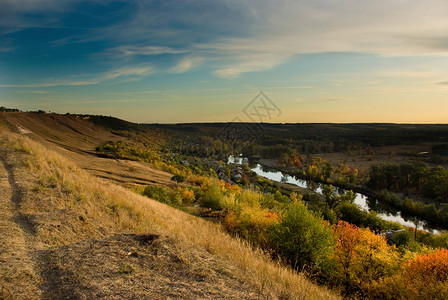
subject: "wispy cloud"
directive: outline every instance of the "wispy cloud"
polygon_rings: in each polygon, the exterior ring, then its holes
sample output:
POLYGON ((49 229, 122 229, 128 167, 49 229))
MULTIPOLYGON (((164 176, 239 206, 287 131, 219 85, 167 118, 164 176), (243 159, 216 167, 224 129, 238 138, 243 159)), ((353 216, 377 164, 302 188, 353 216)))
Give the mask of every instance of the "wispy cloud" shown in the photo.
POLYGON ((353 100, 353 98, 351 97, 333 97, 331 98, 326 98, 318 100, 318 101, 323 102, 337 102, 353 100))
POLYGON ((252 55, 234 55, 235 62, 230 62, 230 66, 218 69, 213 72, 215 76, 223 78, 234 78, 238 77, 242 73, 262 71, 272 68, 287 61, 289 55, 277 55, 261 53, 252 53, 252 55))
POLYGON ((64 81, 56 81, 37 83, 15 84, 0 84, 0 87, 7 88, 47 88, 61 86, 80 86, 93 85, 101 83, 106 81, 126 78, 127 80, 130 78, 134 78, 138 79, 151 73, 154 69, 150 66, 146 66, 142 67, 125 67, 112 70, 106 73, 102 74, 96 78, 91 79, 87 80, 76 80, 72 81, 68 80, 64 81))
POLYGON ((0 46, 0 52, 9 52, 14 50, 15 49, 17 48, 14 46, 0 46))
POLYGON ((145 66, 143 67, 125 67, 113 70, 109 72, 102 76, 99 81, 102 81, 114 79, 120 77, 130 77, 128 76, 137 77, 146 76, 154 70, 151 66, 145 66))
POLYGON ((181 59, 178 64, 173 67, 169 70, 169 72, 174 73, 183 73, 195 67, 205 60, 204 59, 200 57, 186 57, 182 59, 181 59))
POLYGON ((131 57, 139 55, 143 55, 148 56, 164 54, 175 54, 186 53, 186 50, 181 50, 170 47, 160 46, 149 46, 127 45, 116 47, 108 50, 104 54, 109 55, 112 57, 131 57))
POLYGON ((100 81, 96 79, 88 81, 62 81, 56 82, 40 83, 18 84, 0 84, 0 87, 7 88, 45 88, 61 86, 80 86, 98 84, 100 81))
POLYGON ((0 1, 2 8, 0 11, 0 34, 4 34, 21 30, 25 28, 57 25, 60 19, 59 14, 70 11, 71 7, 79 1, 75 0, 71 1, 45 0, 23 0, 19 1, 11 0, 2 0, 0 1))

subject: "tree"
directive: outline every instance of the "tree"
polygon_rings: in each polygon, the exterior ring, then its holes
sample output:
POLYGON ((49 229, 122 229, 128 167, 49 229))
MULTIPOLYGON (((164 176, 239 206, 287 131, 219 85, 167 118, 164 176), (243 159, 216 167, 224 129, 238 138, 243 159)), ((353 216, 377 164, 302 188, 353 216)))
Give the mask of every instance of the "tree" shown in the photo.
POLYGON ((325 181, 326 181, 330 180, 333 176, 335 169, 329 161, 324 161, 323 167, 322 170, 322 175, 325 181))
POLYGON ((356 197, 354 192, 350 190, 344 190, 344 192, 340 193, 336 193, 335 190, 334 186, 330 185, 325 185, 322 190, 322 194, 325 196, 325 200, 328 208, 331 209, 335 209, 340 203, 345 202, 352 203, 356 197))
POLYGON ((336 243, 334 255, 336 263, 336 274, 339 274, 339 279, 345 289, 345 293, 353 293, 357 291, 366 292, 372 282, 377 281, 394 273, 397 268, 398 254, 394 247, 389 246, 383 237, 375 234, 368 229, 362 229, 353 225, 343 221, 339 221, 339 223, 335 226, 333 231, 336 238, 336 243))

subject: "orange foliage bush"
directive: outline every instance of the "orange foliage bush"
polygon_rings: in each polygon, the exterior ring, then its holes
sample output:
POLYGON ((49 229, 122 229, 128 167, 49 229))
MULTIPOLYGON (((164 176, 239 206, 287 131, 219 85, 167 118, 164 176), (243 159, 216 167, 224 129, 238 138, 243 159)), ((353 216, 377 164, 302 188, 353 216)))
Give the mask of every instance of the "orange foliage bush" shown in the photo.
POLYGON ((429 254, 423 254, 419 255, 415 258, 407 261, 404 266, 405 270, 403 275, 407 280, 417 282, 424 282, 428 283, 434 281, 445 281, 448 286, 448 249, 441 249, 429 254))
POLYGON ((185 189, 181 192, 182 202, 185 206, 186 205, 193 203, 195 199, 195 195, 193 191, 188 189, 185 189))
POLYGON ((237 185, 232 185, 232 184, 227 182, 226 184, 225 182, 225 190, 228 191, 233 191, 239 193, 241 192, 241 187, 237 185))
POLYGON ((383 279, 372 284, 369 296, 370 298, 419 300, 422 299, 448 299, 448 249, 441 249, 429 254, 421 254, 412 259, 405 261, 402 265, 401 271, 394 275, 383 279))

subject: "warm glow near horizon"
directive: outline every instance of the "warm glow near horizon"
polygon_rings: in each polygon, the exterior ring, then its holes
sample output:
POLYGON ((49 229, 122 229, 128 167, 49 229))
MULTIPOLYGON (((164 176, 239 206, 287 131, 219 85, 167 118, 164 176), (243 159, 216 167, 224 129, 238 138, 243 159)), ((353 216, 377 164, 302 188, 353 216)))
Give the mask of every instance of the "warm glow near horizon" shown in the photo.
POLYGON ((262 121, 280 123, 323 123, 327 122, 350 123, 370 122, 405 123, 448 123, 448 46, 446 35, 448 31, 448 2, 443 0, 411 1, 388 0, 379 2, 363 0, 257 1, 118 1, 0 0, 0 106, 30 110, 111 115, 131 121, 143 123, 227 122, 235 120, 251 121, 243 111, 261 91, 275 104, 279 112, 262 121))

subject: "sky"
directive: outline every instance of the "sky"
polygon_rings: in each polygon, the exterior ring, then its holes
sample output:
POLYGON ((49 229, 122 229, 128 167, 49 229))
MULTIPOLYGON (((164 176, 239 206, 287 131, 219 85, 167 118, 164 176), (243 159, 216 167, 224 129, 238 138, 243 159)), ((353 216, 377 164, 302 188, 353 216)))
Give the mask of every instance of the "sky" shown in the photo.
POLYGON ((304 0, 148 1, 4 0, 0 0, 0 105, 25 111, 40 110, 62 113, 75 113, 109 115, 140 123, 227 122, 234 121, 307 123, 336 122, 448 123, 448 0, 304 0))

